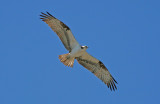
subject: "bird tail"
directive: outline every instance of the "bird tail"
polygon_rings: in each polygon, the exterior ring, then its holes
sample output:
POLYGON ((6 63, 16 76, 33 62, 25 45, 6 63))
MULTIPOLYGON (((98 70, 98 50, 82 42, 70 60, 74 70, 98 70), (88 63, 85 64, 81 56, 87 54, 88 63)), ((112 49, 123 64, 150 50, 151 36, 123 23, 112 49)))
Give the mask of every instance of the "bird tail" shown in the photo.
POLYGON ((74 62, 74 58, 70 58, 69 53, 66 54, 60 55, 59 54, 59 58, 61 62, 65 65, 69 67, 73 67, 74 62))

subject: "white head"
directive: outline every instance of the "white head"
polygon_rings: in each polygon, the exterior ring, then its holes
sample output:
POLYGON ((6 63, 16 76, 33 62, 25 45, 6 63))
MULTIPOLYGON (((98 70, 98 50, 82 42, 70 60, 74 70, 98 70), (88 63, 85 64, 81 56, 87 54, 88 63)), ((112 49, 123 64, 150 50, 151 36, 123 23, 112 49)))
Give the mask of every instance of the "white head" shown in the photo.
POLYGON ((82 51, 83 50, 85 50, 89 47, 87 46, 81 46, 82 51))

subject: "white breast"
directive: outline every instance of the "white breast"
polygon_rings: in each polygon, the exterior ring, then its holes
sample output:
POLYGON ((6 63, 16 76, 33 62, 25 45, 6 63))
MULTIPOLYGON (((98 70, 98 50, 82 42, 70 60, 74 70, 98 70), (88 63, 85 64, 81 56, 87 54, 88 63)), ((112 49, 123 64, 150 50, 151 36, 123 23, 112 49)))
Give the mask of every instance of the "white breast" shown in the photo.
POLYGON ((83 52, 80 45, 77 45, 75 48, 74 47, 70 53, 70 57, 77 57, 81 56, 83 52))

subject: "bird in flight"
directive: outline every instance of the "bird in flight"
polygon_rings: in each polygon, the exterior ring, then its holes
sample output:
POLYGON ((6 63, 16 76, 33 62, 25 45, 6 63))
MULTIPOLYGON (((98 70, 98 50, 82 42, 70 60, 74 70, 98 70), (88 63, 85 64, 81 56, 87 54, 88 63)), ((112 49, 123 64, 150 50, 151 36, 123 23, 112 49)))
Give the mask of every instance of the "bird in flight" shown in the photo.
POLYGON ((64 46, 69 52, 69 53, 61 55, 59 55, 59 58, 62 63, 67 66, 72 67, 73 67, 74 62, 75 58, 78 62, 80 64, 91 72, 106 84, 110 90, 114 90, 114 92, 117 88, 115 84, 117 83, 115 79, 112 76, 108 70, 102 62, 92 56, 88 53, 86 51, 88 47, 89 46, 81 46, 77 41, 73 35, 69 27, 61 21, 56 18, 49 13, 47 11, 46 14, 42 12, 41 13, 41 17, 40 19, 49 25, 53 31, 57 34, 64 46))

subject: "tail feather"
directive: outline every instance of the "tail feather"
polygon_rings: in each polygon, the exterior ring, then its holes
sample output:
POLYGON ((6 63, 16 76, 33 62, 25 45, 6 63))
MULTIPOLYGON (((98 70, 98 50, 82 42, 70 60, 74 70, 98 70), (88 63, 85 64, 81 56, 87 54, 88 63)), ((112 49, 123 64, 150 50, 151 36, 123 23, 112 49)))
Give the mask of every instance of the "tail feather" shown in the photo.
POLYGON ((69 53, 61 55, 59 55, 59 58, 62 63, 67 66, 72 67, 73 67, 74 62, 74 58, 70 58, 69 55, 69 53))

